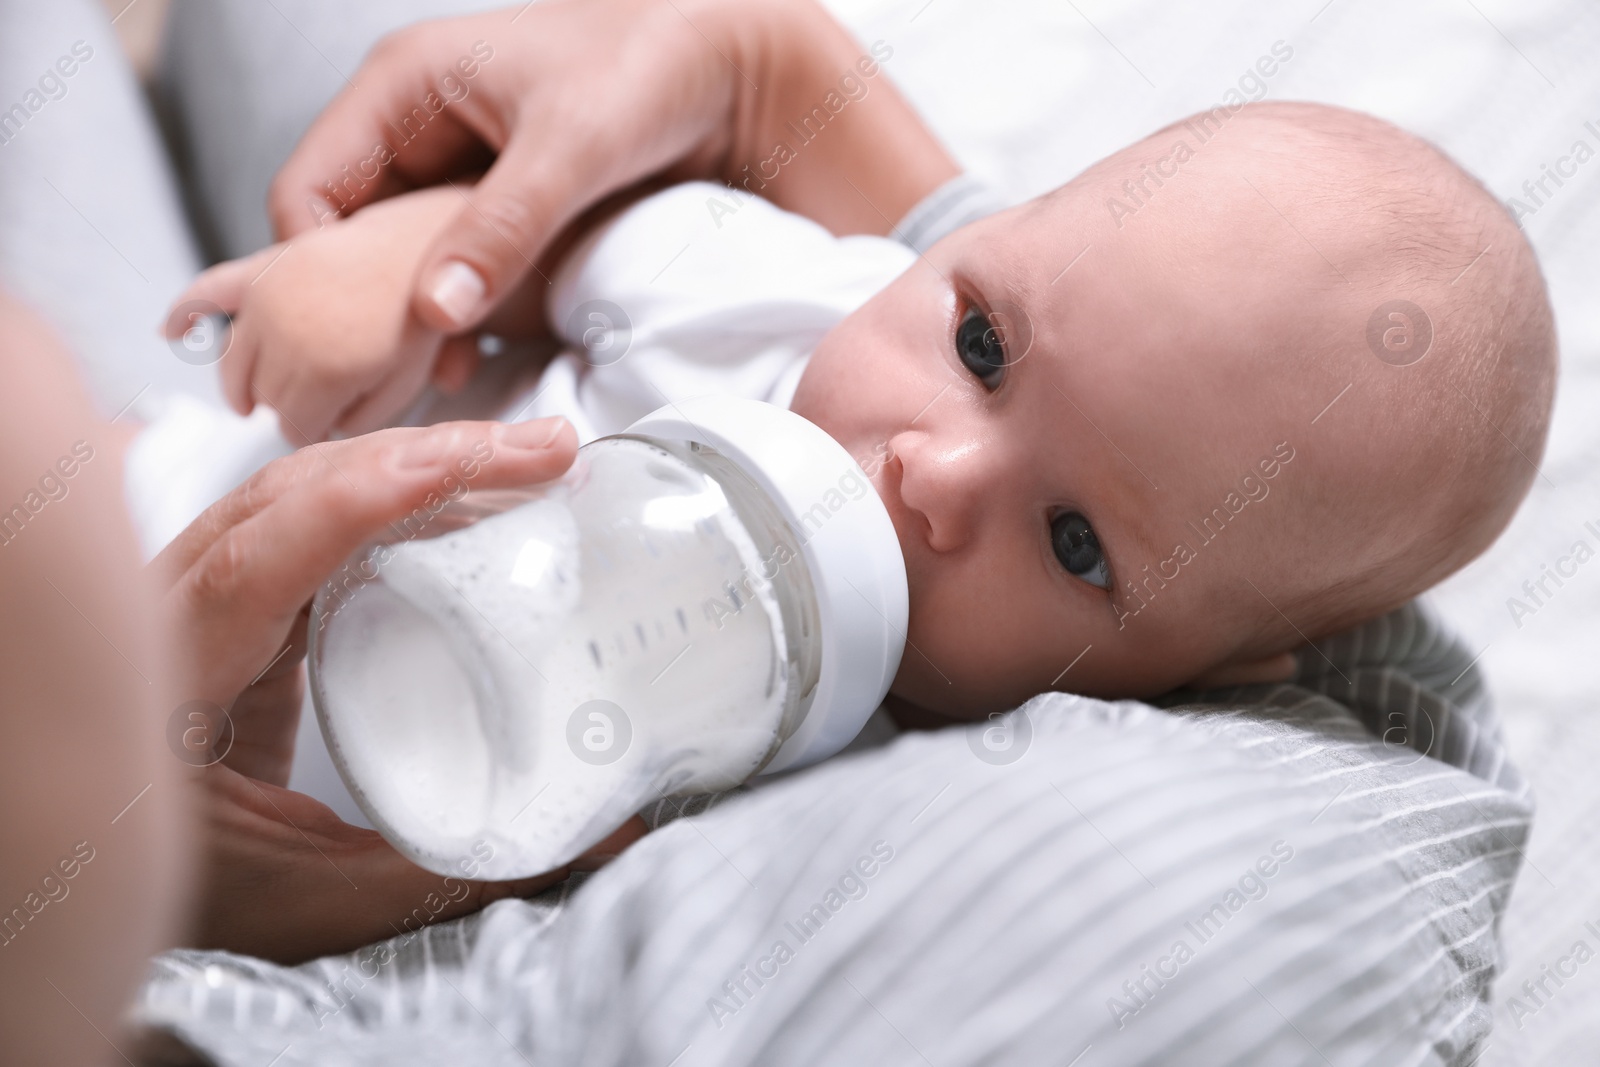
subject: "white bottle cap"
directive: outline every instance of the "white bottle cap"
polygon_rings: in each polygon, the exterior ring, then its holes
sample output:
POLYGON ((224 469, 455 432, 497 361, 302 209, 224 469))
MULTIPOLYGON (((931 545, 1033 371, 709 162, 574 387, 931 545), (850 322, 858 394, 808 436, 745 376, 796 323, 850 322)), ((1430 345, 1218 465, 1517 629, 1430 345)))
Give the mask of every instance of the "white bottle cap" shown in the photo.
POLYGON ((864 471, 838 442, 805 418, 769 403, 724 396, 705 396, 670 404, 635 422, 625 433, 706 444, 732 461, 768 493, 795 532, 812 580, 819 610, 822 647, 819 679, 810 711, 763 770, 763 774, 805 766, 834 754, 851 742, 884 698, 898 669, 904 647, 908 613, 908 592, 904 560, 891 518, 864 471))

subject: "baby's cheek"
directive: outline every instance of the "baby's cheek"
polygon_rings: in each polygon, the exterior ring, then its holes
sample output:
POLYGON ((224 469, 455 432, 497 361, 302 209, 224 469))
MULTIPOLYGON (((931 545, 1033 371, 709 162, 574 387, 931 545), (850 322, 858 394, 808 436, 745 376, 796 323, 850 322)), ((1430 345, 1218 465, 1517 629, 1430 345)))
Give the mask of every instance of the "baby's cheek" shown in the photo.
POLYGON ((923 707, 958 717, 969 717, 1016 704, 1038 689, 1017 696, 1034 679, 1024 660, 1031 651, 1012 631, 1004 603, 996 598, 963 594, 954 582, 940 582, 938 574, 930 581, 925 574, 922 581, 912 580, 906 644, 893 692, 923 707))

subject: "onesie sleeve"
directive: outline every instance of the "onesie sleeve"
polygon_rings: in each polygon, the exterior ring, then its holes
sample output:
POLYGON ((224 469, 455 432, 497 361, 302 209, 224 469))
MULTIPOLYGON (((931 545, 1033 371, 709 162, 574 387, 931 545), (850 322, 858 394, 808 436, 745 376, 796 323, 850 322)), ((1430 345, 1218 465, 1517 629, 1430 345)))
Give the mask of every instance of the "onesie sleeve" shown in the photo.
POLYGON ((894 238, 918 253, 925 252, 945 236, 964 226, 1004 209, 1005 203, 992 188, 968 174, 961 174, 947 181, 914 206, 892 230, 894 238))

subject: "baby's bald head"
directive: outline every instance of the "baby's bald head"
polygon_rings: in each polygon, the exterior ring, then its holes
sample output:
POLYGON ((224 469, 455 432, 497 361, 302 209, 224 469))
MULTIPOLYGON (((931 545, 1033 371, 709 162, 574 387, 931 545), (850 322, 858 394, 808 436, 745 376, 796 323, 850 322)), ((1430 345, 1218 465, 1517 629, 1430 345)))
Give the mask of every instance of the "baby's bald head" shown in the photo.
POLYGON ((1053 193, 958 230, 827 336, 811 359, 793 405, 861 456, 899 532, 911 593, 909 644, 894 693, 924 707, 964 714, 1010 706, 1047 687, 1115 697, 1148 696, 1180 685, 1281 677, 1292 647, 1386 612, 1478 555, 1506 525, 1534 475, 1542 452, 1554 380, 1554 329, 1533 252, 1497 201, 1436 149, 1378 119, 1311 104, 1257 104, 1176 124, 1105 159, 1053 193))
MULTIPOLYGON (((1277 587, 1289 602, 1283 608, 1306 634, 1325 634, 1381 614, 1416 596, 1481 553, 1504 529, 1535 476, 1544 446, 1556 375, 1556 334, 1545 286, 1532 249, 1505 209, 1480 183, 1432 145, 1377 118, 1323 105, 1287 103, 1247 106, 1206 147, 1195 195, 1230 195, 1258 214, 1263 200, 1293 234, 1285 240, 1316 252, 1300 287, 1280 290, 1303 314, 1303 324, 1287 323, 1293 349, 1283 355, 1305 364, 1298 383, 1307 402, 1333 402, 1306 431, 1297 506, 1282 513, 1277 587), (1324 553, 1316 566, 1306 566, 1307 545, 1324 553)), ((1273 614, 1264 631, 1281 642, 1293 637, 1273 614)))

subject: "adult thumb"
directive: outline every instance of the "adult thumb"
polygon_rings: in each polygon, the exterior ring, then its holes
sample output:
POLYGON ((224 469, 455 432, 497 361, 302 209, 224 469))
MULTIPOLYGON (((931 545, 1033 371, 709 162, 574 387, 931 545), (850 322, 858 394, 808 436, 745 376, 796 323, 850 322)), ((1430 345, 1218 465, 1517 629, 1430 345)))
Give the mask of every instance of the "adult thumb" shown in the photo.
POLYGON ((570 189, 561 186, 531 147, 531 137, 516 137, 475 188, 458 187, 464 201, 454 220, 437 236, 419 271, 412 307, 417 318, 431 328, 453 334, 478 326, 504 295, 520 284, 556 231, 583 206, 570 203, 570 189))

